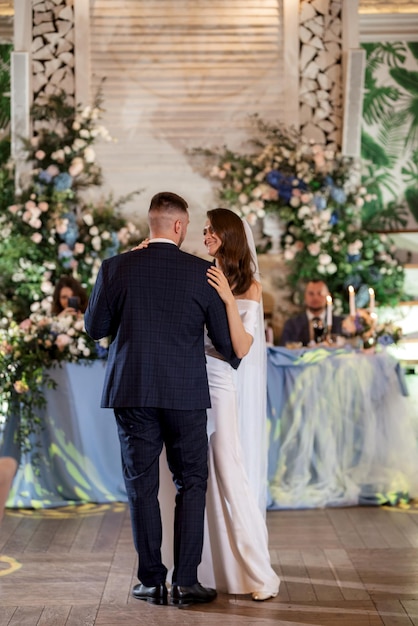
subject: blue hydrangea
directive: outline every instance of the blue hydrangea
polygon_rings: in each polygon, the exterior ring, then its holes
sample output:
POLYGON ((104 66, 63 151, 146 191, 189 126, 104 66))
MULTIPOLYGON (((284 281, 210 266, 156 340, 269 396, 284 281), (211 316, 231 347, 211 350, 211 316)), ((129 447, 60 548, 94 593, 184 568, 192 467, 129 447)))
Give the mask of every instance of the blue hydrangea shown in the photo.
POLYGON ((39 174, 39 176, 38 177, 41 182, 48 184, 51 182, 52 178, 51 174, 46 170, 42 170, 39 174))
POLYGON ((313 198, 314 203, 317 210, 320 211, 324 210, 327 206, 327 202, 325 197, 321 195, 317 194, 315 194, 313 198))
POLYGON ((330 224, 334 226, 335 225, 339 222, 339 216, 337 212, 335 211, 333 211, 331 215, 330 222, 330 224))
POLYGON ((395 343, 391 335, 388 334, 384 334, 378 337, 378 343, 384 346, 387 346, 395 343))
POLYGON ((303 181, 292 175, 285 175, 281 172, 277 170, 271 170, 266 177, 268 184, 278 191, 280 199, 287 203, 291 200, 293 189, 298 188, 302 190, 308 189, 306 185, 303 181))
POLYGON ((347 197, 345 191, 341 188, 336 187, 332 187, 330 193, 333 200, 339 204, 344 204, 346 201, 347 197))
POLYGON ((58 191, 64 191, 71 188, 72 186, 73 179, 68 173, 64 172, 57 175, 54 180, 54 188, 58 191))
POLYGON ((367 285, 363 283, 359 287, 355 297, 356 306, 359 308, 364 308, 368 305, 370 297, 369 291, 368 289, 368 285, 367 285))
POLYGON ((76 218, 74 213, 67 213, 62 216, 68 220, 68 226, 66 232, 60 235, 60 239, 66 243, 69 248, 73 248, 78 239, 79 233, 78 224, 77 226, 76 218))
POLYGON ((116 233, 112 231, 111 238, 111 244, 107 247, 106 252, 106 258, 109 258, 116 255, 117 254, 120 247, 120 243, 116 233))

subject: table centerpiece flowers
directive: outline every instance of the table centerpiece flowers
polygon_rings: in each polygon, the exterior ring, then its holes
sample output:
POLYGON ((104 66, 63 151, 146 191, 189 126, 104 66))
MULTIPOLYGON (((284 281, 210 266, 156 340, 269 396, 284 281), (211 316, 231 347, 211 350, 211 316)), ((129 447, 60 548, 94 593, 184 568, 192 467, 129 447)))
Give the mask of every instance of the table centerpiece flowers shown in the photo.
POLYGON ((360 342, 359 347, 366 349, 374 348, 379 345, 385 347, 392 344, 396 344, 402 339, 402 329, 390 320, 379 323, 377 314, 366 309, 360 308, 355 311, 355 315, 349 315, 342 321, 342 330, 344 335, 350 339, 358 339, 360 342))
POLYGON ((95 342, 89 338, 85 331, 83 314, 51 316, 40 313, 33 313, 20 323, 13 321, 2 320, 0 326, 0 408, 12 414, 18 422, 15 428, 15 442, 22 453, 31 449, 42 428, 40 412, 45 406, 44 389, 57 387, 53 378, 53 369, 65 362, 75 363, 80 362, 87 363, 107 356, 107 340, 95 342))

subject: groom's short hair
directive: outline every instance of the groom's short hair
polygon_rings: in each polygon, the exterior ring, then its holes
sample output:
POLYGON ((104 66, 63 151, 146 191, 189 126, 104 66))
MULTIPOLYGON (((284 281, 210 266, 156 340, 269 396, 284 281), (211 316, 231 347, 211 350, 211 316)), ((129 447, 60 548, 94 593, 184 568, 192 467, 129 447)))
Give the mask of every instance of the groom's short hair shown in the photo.
POLYGON ((188 209, 188 204, 182 197, 172 192, 161 192, 154 195, 150 204, 149 213, 172 213, 176 212, 187 213, 188 209))

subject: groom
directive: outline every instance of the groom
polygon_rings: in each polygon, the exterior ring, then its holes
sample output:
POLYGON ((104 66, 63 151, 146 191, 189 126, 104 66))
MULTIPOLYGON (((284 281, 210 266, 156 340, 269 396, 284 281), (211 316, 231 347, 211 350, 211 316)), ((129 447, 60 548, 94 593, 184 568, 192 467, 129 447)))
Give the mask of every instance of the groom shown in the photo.
POLYGON ((103 261, 85 315, 86 332, 95 340, 111 335, 111 341, 101 407, 114 407, 121 449, 124 477, 130 508, 134 543, 138 556, 138 583, 133 589, 133 597, 157 604, 167 604, 166 568, 161 559, 162 525, 158 500, 159 478, 159 457, 165 442, 168 463, 177 489, 174 525, 174 567, 170 601, 179 605, 197 602, 211 602, 216 596, 216 591, 202 586, 197 579, 197 568, 200 562, 203 543, 204 512, 208 470, 207 461, 206 408, 210 407, 204 349, 204 326, 217 349, 236 369, 239 362, 232 349, 224 305, 217 293, 208 283, 206 272, 211 263, 180 251, 189 223, 188 206, 185 200, 173 193, 163 192, 152 197, 148 215, 151 241, 145 250, 128 252, 103 261))

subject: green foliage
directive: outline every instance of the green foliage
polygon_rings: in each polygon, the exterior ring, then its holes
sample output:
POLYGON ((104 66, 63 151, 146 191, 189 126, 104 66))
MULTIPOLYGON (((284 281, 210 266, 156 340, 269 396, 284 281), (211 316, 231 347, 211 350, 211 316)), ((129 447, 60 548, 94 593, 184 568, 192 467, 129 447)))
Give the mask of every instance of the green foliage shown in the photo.
POLYGON ((389 157, 383 147, 374 140, 369 134, 362 130, 361 141, 361 154, 364 159, 374 164, 375 167, 388 167, 391 165, 391 161, 389 157))
MULTIPOLYGON (((0 313, 7 314, 11 310, 13 318, 20 321, 28 316, 33 302, 42 302, 45 309, 49 306, 54 285, 62 274, 73 274, 89 292, 94 282, 102 260, 128 248, 132 240, 137 242, 140 232, 133 224, 126 222, 120 212, 120 207, 138 191, 116 201, 111 196, 102 198, 94 205, 85 202, 81 192, 88 187, 99 187, 102 180, 102 172, 95 158, 94 143, 98 140, 112 141, 107 131, 100 123, 100 94, 91 106, 76 110, 67 104, 65 94, 53 95, 45 104, 32 108, 34 135, 27 143, 28 159, 32 167, 22 193, 10 203, 10 193, 6 210, 0 217, 2 230, 0 236, 0 313)), ((4 183, 11 168, 2 167, 2 179, 4 183)))
POLYGON ((418 223, 418 190, 415 186, 414 188, 410 187, 405 190, 405 198, 411 212, 417 221, 418 223))
POLYGON ((389 73, 394 80, 404 89, 414 96, 418 96, 418 72, 405 69, 406 68, 390 68, 389 73))
POLYGON ((408 48, 414 57, 418 59, 418 45, 414 42, 406 44, 399 42, 367 44, 363 46, 367 53, 367 62, 363 114, 365 125, 375 126, 374 138, 365 128, 362 134, 362 157, 369 165, 366 183, 376 199, 367 205, 366 218, 374 225, 380 217, 381 226, 387 227, 390 223, 394 228, 408 224, 408 214, 417 220, 416 197, 415 192, 417 181, 414 175, 409 156, 410 151, 416 149, 418 138, 418 72, 400 66, 406 61, 408 48), (384 69, 387 65, 389 76, 396 85, 382 82, 378 72, 384 69), (409 165, 403 166, 404 159, 409 159, 409 165), (394 219, 390 217, 390 211, 394 211, 394 219))
POLYGON ((93 203, 83 200, 82 191, 89 187, 100 187, 102 172, 95 159, 94 143, 98 140, 112 140, 105 128, 99 124, 101 99, 99 93, 92 106, 77 110, 67 104, 65 93, 52 96, 44 105, 32 108, 33 138, 27 142, 28 160, 31 167, 25 178, 22 192, 17 195, 14 189, 14 169, 9 161, 0 163, 1 210, 0 215, 0 412, 18 416, 17 440, 23 452, 33 445, 34 437, 42 426, 38 411, 45 405, 44 388, 55 384, 49 369, 63 362, 89 361, 106 356, 106 346, 96 344, 85 334, 83 315, 51 316, 52 296, 55 284, 62 274, 71 274, 90 292, 103 259, 131 248, 141 236, 140 225, 136 226, 123 218, 120 209, 138 191, 116 200, 110 195, 93 203))
POLYGON ((399 66, 399 64, 403 64, 406 58, 405 47, 403 42, 385 42, 381 43, 366 43, 361 46, 366 50, 367 56, 367 61, 368 65, 374 63, 376 68, 376 63, 381 64, 379 65, 399 66))
POLYGON ((10 111, 10 56, 12 49, 12 45, 0 44, 0 134, 2 130, 7 129, 10 119, 11 112, 10 111))
POLYGON ((377 86, 373 89, 368 89, 366 87, 363 100, 363 117, 368 124, 378 122, 381 117, 384 116, 393 111, 393 105, 399 98, 399 92, 394 86, 377 86))
MULTIPOLYGON (((381 195, 374 195, 361 179, 360 163, 308 140, 295 130, 282 125, 268 125, 255 118, 255 137, 251 142, 253 149, 251 154, 236 153, 227 148, 205 153, 207 173, 216 182, 220 201, 252 223, 270 213, 278 214, 283 227, 282 250, 289 267, 288 280, 295 291, 309 279, 320 278, 326 281, 333 295, 336 306, 347 312, 347 288, 350 284, 355 287, 359 299, 358 306, 362 306, 362 299, 368 298, 368 287, 374 287, 378 304, 384 305, 397 303, 403 294, 404 269, 394 255, 394 247, 390 238, 372 231, 363 216, 368 214, 368 222, 372 219, 376 228, 380 225, 375 212, 369 208, 374 201, 382 202, 381 195)), ((373 182, 374 170, 369 162, 367 177, 373 182)), ((382 153, 382 163, 390 163, 386 155, 382 153)), ((402 219, 400 215, 395 214, 394 220, 402 219)))
POLYGON ((418 42, 409 42, 408 41, 407 46, 413 55, 415 59, 418 59, 418 42))
POLYGON ((24 453, 31 449, 42 428, 42 421, 39 416, 46 403, 44 393, 44 388, 55 388, 55 382, 51 375, 51 368, 63 362, 75 362, 98 358, 95 343, 86 335, 82 317, 65 316, 48 318, 43 315, 33 315, 20 325, 12 320, 4 328, 0 328, 0 399, 3 407, 8 405, 8 412, 18 423, 16 442, 24 453))

